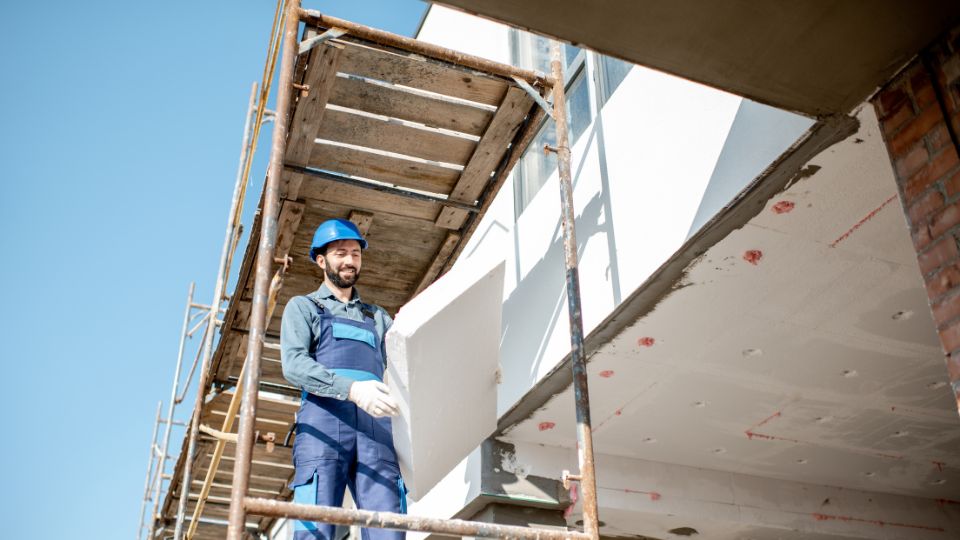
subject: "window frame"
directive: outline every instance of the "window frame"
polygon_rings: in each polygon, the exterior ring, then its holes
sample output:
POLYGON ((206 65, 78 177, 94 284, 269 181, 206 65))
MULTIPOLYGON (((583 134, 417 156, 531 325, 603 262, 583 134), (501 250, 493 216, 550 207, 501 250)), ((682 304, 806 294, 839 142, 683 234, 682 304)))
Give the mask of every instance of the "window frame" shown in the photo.
MULTIPOLYGON (((597 96, 595 85, 589 83, 588 79, 595 70, 593 54, 588 54, 587 49, 577 48, 578 52, 564 70, 564 86, 565 96, 576 84, 584 84, 583 91, 587 92, 587 98, 590 117, 588 127, 595 120, 597 113, 596 100, 597 96)), ((529 199, 524 205, 526 178, 526 173, 523 162, 527 152, 544 150, 535 148, 531 145, 525 151, 514 168, 514 221, 518 219, 529 204, 529 199)), ((512 28, 509 37, 510 41, 509 45, 512 62, 517 63, 521 55, 521 38, 525 38, 524 31, 512 28)), ((546 114, 537 126, 533 140, 537 140, 553 119, 546 114)), ((536 38, 549 39, 535 34, 525 33, 536 38)), ((536 192, 544 185, 540 184, 536 192)), ((534 193, 528 198, 532 200, 534 193)), ((542 182, 547 182, 545 177, 542 182)))

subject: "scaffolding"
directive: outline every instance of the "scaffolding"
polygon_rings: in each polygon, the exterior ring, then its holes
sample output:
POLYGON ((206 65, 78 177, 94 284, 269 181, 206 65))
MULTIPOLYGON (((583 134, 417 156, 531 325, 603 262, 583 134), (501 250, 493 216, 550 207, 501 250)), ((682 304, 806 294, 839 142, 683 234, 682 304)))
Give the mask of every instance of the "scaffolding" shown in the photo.
MULTIPOLYGON (((196 399, 184 447, 172 474, 162 510, 156 490, 149 538, 222 538, 224 524, 229 540, 255 537, 283 518, 461 536, 510 538, 599 539, 592 442, 582 328, 566 106, 559 44, 554 43, 550 76, 488 60, 300 8, 300 0, 278 0, 259 99, 256 84, 252 90, 236 183, 213 299, 200 326, 205 326, 196 399), (562 472, 563 483, 579 482, 583 505, 584 531, 553 530, 290 503, 287 482, 292 472, 289 450, 300 389, 286 385, 279 367, 279 307, 294 296, 314 290, 320 278, 310 261, 290 255, 306 251, 313 226, 330 217, 350 218, 375 245, 395 247, 367 252, 371 267, 390 269, 370 276, 363 298, 393 312, 451 267, 507 177, 548 115, 557 123, 557 146, 542 149, 558 155, 566 278, 576 404, 579 473, 562 472), (240 239, 240 219, 252 157, 263 121, 270 116, 265 108, 277 59, 279 67, 270 159, 265 184, 233 296, 225 295, 232 259, 240 239), (214 351, 216 329, 221 335, 214 351)), ((163 468, 150 460, 146 483, 158 490, 163 468)), ((180 359, 172 394, 177 395, 180 359)))

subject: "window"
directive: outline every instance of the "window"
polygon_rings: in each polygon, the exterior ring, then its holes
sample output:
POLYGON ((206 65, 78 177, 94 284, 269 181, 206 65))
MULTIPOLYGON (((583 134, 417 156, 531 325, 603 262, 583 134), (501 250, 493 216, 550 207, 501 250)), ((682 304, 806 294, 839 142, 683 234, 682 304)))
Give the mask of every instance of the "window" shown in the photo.
POLYGON ((600 94, 599 105, 600 107, 609 99, 633 66, 633 64, 607 56, 597 55, 597 68, 600 82, 599 89, 600 94))
MULTIPOLYGON (((515 189, 515 212, 518 217, 557 167, 556 155, 543 152, 544 145, 556 146, 556 131, 554 122, 548 118, 516 166, 515 189)), ((590 125, 592 119, 589 86, 586 82, 586 54, 583 49, 564 44, 563 48, 564 58, 564 75, 566 83, 567 117, 570 134, 570 145, 574 144, 590 125)), ((521 67, 550 73, 550 40, 534 34, 515 30, 511 34, 511 46, 514 63, 521 67)))

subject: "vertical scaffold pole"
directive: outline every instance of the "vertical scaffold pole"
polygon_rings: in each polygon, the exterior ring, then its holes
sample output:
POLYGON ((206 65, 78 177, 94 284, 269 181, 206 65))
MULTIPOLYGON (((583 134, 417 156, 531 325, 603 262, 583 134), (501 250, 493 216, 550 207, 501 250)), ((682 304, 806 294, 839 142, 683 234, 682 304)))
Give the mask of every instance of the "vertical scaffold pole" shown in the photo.
POLYGON ((243 382, 243 398, 240 413, 229 514, 227 540, 242 540, 246 517, 244 502, 248 489, 254 440, 254 427, 261 370, 261 356, 265 331, 267 324, 268 299, 278 231, 279 203, 279 190, 288 133, 290 103, 292 96, 293 73, 296 60, 300 0, 288 0, 285 8, 280 69, 275 111, 275 122, 272 138, 272 145, 263 202, 260 237, 255 270, 255 280, 249 325, 249 337, 243 382))
POLYGON ((253 159, 248 154, 248 150, 252 119, 257 95, 257 83, 253 82, 247 109, 239 163, 216 281, 213 300, 210 305, 210 313, 202 347, 202 360, 196 399, 190 424, 187 457, 181 482, 180 496, 173 540, 182 539, 183 525, 192 477, 192 464, 199 432, 200 414, 206 393, 207 379, 213 352, 213 342, 220 310, 229 277, 231 253, 236 233, 238 221, 237 217, 241 211, 244 196, 243 177, 248 159, 253 159))
MULTIPOLYGON (((142 537, 143 531, 145 527, 145 512, 147 503, 150 499, 150 493, 151 479, 153 474, 155 459, 155 450, 162 406, 162 402, 158 402, 157 407, 154 429, 150 445, 148 467, 145 483, 141 511, 140 525, 137 536, 138 540, 142 537)), ((153 516, 151 516, 151 523, 153 520, 153 516)))
POLYGON ((178 349, 177 360, 172 386, 170 400, 168 405, 161 453, 158 459, 158 476, 155 483, 154 492, 153 508, 148 539, 154 539, 160 500, 160 494, 164 470, 169 449, 174 413, 177 401, 184 352, 188 331, 195 287, 195 283, 191 281, 188 292, 178 349))
POLYGON ((583 345, 583 331, 578 266, 578 251, 576 238, 568 126, 562 62, 563 58, 560 43, 554 40, 551 45, 551 67, 554 84, 552 95, 557 144, 556 149, 560 182, 561 214, 566 274, 566 292, 570 327, 573 382, 575 396, 578 446, 579 480, 582 495, 584 532, 595 539, 599 538, 598 515, 592 433, 585 352, 583 345))

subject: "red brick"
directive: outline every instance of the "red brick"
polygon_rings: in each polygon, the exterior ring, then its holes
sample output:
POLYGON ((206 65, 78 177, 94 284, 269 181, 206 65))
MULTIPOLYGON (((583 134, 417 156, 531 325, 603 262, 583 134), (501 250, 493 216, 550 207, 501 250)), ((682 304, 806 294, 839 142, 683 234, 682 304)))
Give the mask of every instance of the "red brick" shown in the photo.
POLYGON ((960 379, 960 355, 954 354, 949 354, 946 359, 946 363, 948 372, 948 376, 951 381, 955 381, 960 379))
POLYGON ((929 151, 935 153, 940 149, 952 143, 945 123, 937 126, 928 133, 926 137, 928 144, 929 151))
MULTIPOLYGON (((912 226, 919 228, 926 224, 926 218, 943 207, 944 200, 942 195, 939 191, 934 189, 929 191, 924 195, 911 204, 908 210, 908 217, 912 226)), ((930 233, 932 237, 938 237, 940 234, 935 234, 931 229, 930 233)))
POLYGON ((899 157, 907 151, 915 144, 919 141, 931 130, 939 124, 943 124, 944 120, 943 115, 938 106, 929 106, 917 115, 915 119, 911 121, 907 124, 889 140, 888 148, 892 156, 899 157))
POLYGON ((926 287, 929 299, 933 301, 960 286, 960 264, 953 264, 944 268, 926 280, 926 287))
POLYGON ((960 321, 957 321, 940 330, 939 334, 943 350, 947 352, 952 352, 960 348, 960 321))
POLYGON ((911 234, 914 245, 916 251, 920 251, 924 249, 929 245, 933 238, 930 233, 929 225, 918 225, 911 234))
POLYGON ((943 326, 960 316, 960 296, 955 295, 951 295, 931 305, 934 320, 936 325, 939 327, 943 326))
POLYGON ((949 235, 933 243, 926 251, 918 255, 918 263, 920 267, 922 275, 926 276, 935 270, 943 266, 956 260, 959 253, 956 239, 949 235))
POLYGON ((910 199, 909 193, 919 193, 925 190, 930 185, 938 181, 960 163, 956 152, 952 146, 944 149, 934 156, 928 165, 919 169, 906 183, 904 187, 904 191, 908 202, 910 199))
POLYGON ((960 202, 949 205, 930 219, 930 233, 933 238, 939 237, 949 230, 956 226, 960 221, 960 202))
POLYGON ((888 118, 901 106, 909 103, 909 97, 902 87, 896 86, 884 90, 880 93, 875 101, 878 117, 881 121, 888 118))
POLYGON ((885 119, 881 122, 882 124, 884 134, 889 137, 914 117, 913 107, 908 103, 905 103, 894 111, 885 119))
POLYGON ((915 91, 914 98, 917 108, 921 110, 936 103, 936 95, 932 86, 928 85, 919 91, 915 91))
MULTIPOLYGON (((908 179, 912 176, 930 161, 928 152, 924 146, 918 145, 907 154, 897 159, 894 164, 898 179, 904 180, 908 179)), ((911 199, 908 195, 907 200, 911 199)))
POLYGON ((944 181, 944 185, 945 191, 947 196, 951 198, 960 193, 960 170, 948 180, 944 181))

